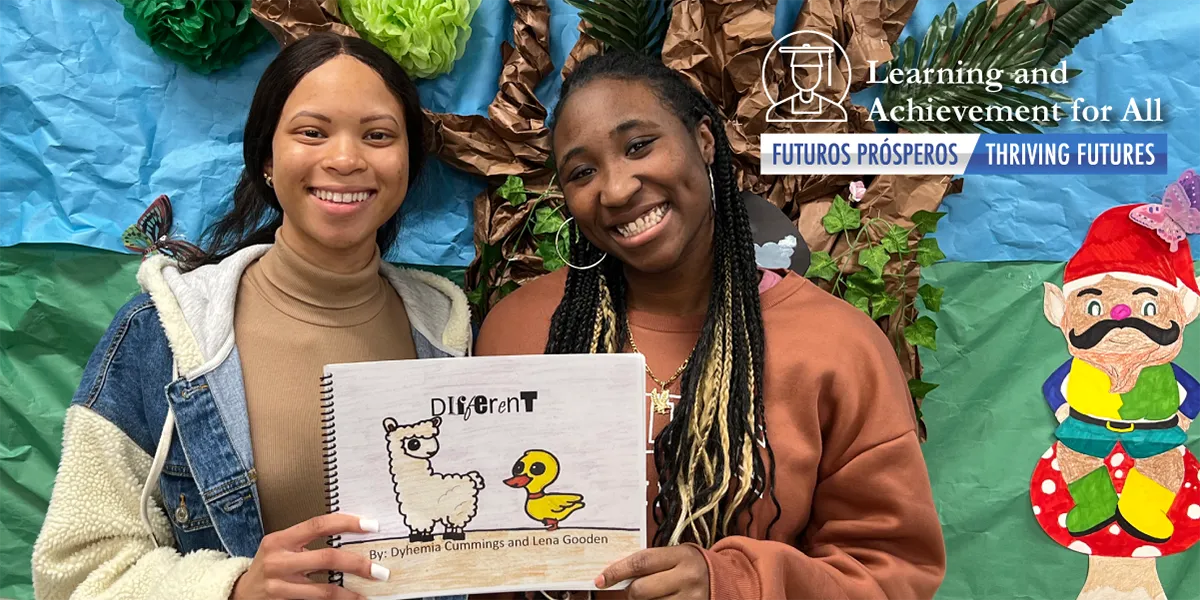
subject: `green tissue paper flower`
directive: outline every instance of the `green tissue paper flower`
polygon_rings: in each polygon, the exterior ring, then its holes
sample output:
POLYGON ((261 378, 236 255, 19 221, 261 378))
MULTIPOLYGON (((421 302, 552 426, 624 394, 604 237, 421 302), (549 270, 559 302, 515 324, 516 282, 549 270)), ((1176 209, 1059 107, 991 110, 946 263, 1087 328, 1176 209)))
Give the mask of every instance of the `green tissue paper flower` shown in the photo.
POLYGON ((250 0, 118 0, 124 8, 124 18, 135 27, 137 36, 161 55, 178 62, 199 73, 206 74, 238 63, 268 37, 268 32, 253 18, 250 0))
POLYGON ((471 32, 470 22, 481 0, 339 0, 343 18, 365 39, 388 52, 412 77, 432 78, 450 71, 455 61, 462 57, 471 32))

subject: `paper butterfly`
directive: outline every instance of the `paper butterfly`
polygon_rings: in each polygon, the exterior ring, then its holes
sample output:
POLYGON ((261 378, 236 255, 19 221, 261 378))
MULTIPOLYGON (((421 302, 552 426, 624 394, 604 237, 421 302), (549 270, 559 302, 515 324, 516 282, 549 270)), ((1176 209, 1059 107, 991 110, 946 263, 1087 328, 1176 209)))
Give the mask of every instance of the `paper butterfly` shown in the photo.
POLYGON ((160 195, 138 219, 136 223, 127 228, 122 235, 122 241, 125 247, 146 257, 156 252, 177 260, 189 262, 197 259, 204 254, 201 249, 187 241, 171 239, 170 233, 173 223, 173 217, 169 198, 165 195, 160 195))
POLYGON ((1155 229, 1160 238, 1170 243, 1170 252, 1176 252, 1179 242, 1185 239, 1187 234, 1200 234, 1200 190, 1198 190, 1198 179, 1193 169, 1187 169, 1178 179, 1167 187, 1162 205, 1146 204, 1134 208, 1129 217, 1135 222, 1148 228, 1155 229))

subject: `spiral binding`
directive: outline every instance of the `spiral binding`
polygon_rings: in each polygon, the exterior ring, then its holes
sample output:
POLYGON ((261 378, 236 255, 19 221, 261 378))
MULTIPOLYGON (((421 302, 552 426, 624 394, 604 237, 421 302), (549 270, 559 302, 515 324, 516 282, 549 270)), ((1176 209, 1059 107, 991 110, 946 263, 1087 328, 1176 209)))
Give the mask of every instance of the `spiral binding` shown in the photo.
MULTIPOLYGON (((334 513, 339 511, 339 493, 337 463, 337 450, 333 401, 333 377, 330 373, 320 377, 321 424, 325 481, 325 494, 326 512, 334 513)), ((341 586, 343 583, 344 573, 330 570, 329 583, 341 586)), ((336 548, 341 546, 341 535, 334 535, 329 537, 327 542, 329 546, 336 548)))

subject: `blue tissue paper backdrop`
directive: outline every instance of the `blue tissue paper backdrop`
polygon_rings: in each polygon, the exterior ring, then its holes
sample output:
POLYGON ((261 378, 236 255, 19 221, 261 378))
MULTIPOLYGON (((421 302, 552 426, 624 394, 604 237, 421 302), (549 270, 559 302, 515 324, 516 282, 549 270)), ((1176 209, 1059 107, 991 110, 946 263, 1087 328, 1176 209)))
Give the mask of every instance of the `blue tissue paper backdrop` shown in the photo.
MULTIPOLYGON (((203 77, 159 56, 136 37, 116 1, 8 0, 0 4, 0 107, 0 247, 22 243, 71 243, 121 251, 120 234, 158 194, 169 194, 176 211, 176 231, 193 240, 228 208, 229 194, 241 168, 241 130, 256 81, 278 48, 271 39, 238 66, 203 77)), ((1114 122, 1085 124, 1065 122, 1052 132, 1165 132, 1169 139, 1169 176, 967 176, 964 193, 947 198, 937 237, 949 261, 1066 260, 1079 245, 1092 219, 1108 206, 1153 200, 1183 169, 1200 166, 1200 83, 1193 76, 1200 59, 1200 16, 1191 2, 1142 1, 1080 43, 1066 61, 1083 72, 1064 91, 1094 104, 1114 105, 1114 122), (1116 122, 1130 98, 1160 97, 1167 122, 1159 124, 1116 122)), ((463 267, 474 258, 472 203, 485 183, 433 159, 405 203, 400 241, 388 257, 395 262, 463 267)), ((466 54, 446 76, 417 82, 424 105, 437 112, 484 114, 494 95, 501 65, 500 42, 511 38, 512 10, 503 0, 485 0, 474 17, 466 54)), ((577 11, 562 0, 550 0, 551 58, 560 67, 579 35, 577 11)), ((931 19, 945 10, 949 0, 920 0, 904 34, 921 36, 931 19)), ((781 0, 777 6, 776 37, 788 33, 804 0, 781 0)), ((557 101, 561 77, 553 72, 535 90, 549 110, 557 101)), ((872 88, 854 95, 855 101, 868 105, 878 91, 872 88)), ((960 3, 960 20, 974 3, 960 3)))

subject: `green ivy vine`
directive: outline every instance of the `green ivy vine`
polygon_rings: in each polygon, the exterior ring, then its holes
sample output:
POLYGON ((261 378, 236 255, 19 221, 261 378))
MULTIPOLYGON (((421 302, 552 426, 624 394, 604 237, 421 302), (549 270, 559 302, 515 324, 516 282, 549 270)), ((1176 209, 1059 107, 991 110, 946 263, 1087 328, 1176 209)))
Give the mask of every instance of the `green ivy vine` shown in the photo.
MULTIPOLYGON (((855 208, 838 194, 822 219, 822 225, 829 234, 845 234, 850 246, 836 256, 824 251, 813 252, 806 277, 832 282, 830 291, 875 320, 899 314, 904 338, 911 345, 936 350, 937 323, 927 315, 919 315, 918 297, 925 310, 939 312, 945 288, 926 284, 919 286, 915 299, 902 305, 899 297, 888 290, 889 280, 895 280, 895 288, 903 288, 905 276, 914 263, 926 268, 945 258, 936 239, 923 236, 936 232, 938 222, 946 213, 921 210, 912 215, 913 226, 907 228, 878 217, 864 218, 861 210, 855 208), (860 269, 840 268, 851 256, 856 256, 860 269), (920 238, 915 245, 909 243, 915 234, 920 238), (889 272, 887 268, 889 264, 898 266, 889 272)), ((938 386, 917 377, 909 380, 908 384, 914 400, 922 398, 938 386)))
POLYGON ((543 268, 548 274, 566 265, 561 257, 569 255, 569 235, 557 236, 566 221, 565 208, 553 178, 545 191, 538 193, 527 189, 522 177, 509 175, 503 184, 495 192, 497 196, 515 207, 533 202, 532 213, 522 226, 500 243, 484 245, 481 251, 480 275, 478 284, 468 291, 468 299, 479 316, 486 314, 494 287, 493 281, 506 281, 497 290, 496 302, 518 288, 519 284, 506 276, 511 260, 504 256, 502 247, 507 245, 517 249, 529 238, 537 254, 542 260, 543 268), (489 277, 495 267, 496 272, 489 277))

